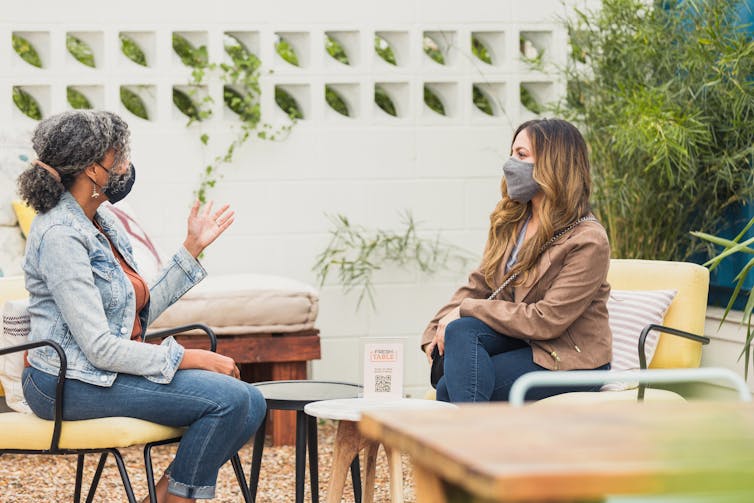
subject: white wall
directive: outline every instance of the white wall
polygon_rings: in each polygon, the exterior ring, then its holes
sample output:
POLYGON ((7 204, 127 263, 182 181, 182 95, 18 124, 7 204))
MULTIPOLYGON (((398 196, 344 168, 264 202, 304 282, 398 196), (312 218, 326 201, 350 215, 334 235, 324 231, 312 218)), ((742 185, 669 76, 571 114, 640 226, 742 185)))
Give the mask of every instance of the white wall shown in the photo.
MULTIPOLYGON (((272 99, 275 84, 295 85, 307 114, 283 143, 251 141, 240 152, 212 197, 233 204, 239 221, 208 252, 204 262, 210 273, 257 272, 285 275, 314 284, 313 259, 327 244, 329 223, 324 214, 345 213, 353 222, 372 227, 397 227, 401 210, 410 210, 429 236, 440 231, 442 237, 480 255, 485 238, 488 215, 498 198, 502 162, 506 157, 513 127, 532 116, 519 102, 519 86, 523 83, 547 100, 562 93, 564 85, 543 73, 529 70, 519 59, 519 34, 533 32, 532 40, 542 40, 548 67, 563 62, 566 52, 565 34, 555 18, 564 14, 561 0, 486 0, 286 1, 161 2, 140 0, 121 2, 51 1, 3 2, 0 36, 0 128, 32 128, 35 122, 21 115, 11 101, 12 86, 22 86, 38 98, 46 115, 67 109, 66 85, 84 86, 98 106, 121 113, 133 129, 133 160, 140 176, 130 199, 145 227, 164 249, 175 248, 182 240, 185 216, 202 167, 224 146, 236 125, 232 112, 217 106, 213 119, 189 128, 171 101, 172 86, 185 84, 190 74, 170 48, 172 31, 189 32, 208 44, 211 61, 223 59, 222 39, 224 31, 241 32, 258 41, 259 55, 271 73, 262 78, 264 118, 280 125, 286 121, 272 99), (154 120, 146 122, 128 113, 119 102, 120 84, 150 85, 149 103, 154 120), (275 32, 292 32, 309 41, 300 48, 306 67, 294 68, 274 54, 275 32), (422 36, 425 31, 447 32, 454 41, 447 67, 436 64, 422 52, 422 36), (338 84, 353 92, 350 105, 358 110, 357 118, 342 118, 328 108, 324 100, 324 84, 338 84), (120 54, 118 32, 141 32, 151 67, 142 69, 120 54), (41 70, 24 63, 11 49, 11 32, 30 32, 46 64, 41 70), (472 83, 491 83, 505 113, 490 118, 474 108, 471 98, 472 83), (372 49, 373 32, 397 32, 395 47, 404 58, 397 68, 381 62, 372 49), (357 64, 348 68, 330 59, 324 49, 324 31, 349 32, 346 49, 357 64), (64 49, 67 31, 88 39, 95 50, 96 70, 77 63, 64 49), (395 119, 379 111, 372 99, 374 83, 397 83, 393 98, 404 116, 395 119), (474 59, 470 49, 471 32, 487 32, 497 59, 492 67, 474 59), (422 103, 423 83, 438 83, 451 117, 437 116, 422 103), (204 131, 211 135, 210 149, 203 149, 197 137, 204 131)), ((321 289, 322 360, 313 364, 313 377, 359 380, 359 340, 363 337, 399 337, 407 341, 406 392, 421 394, 427 385, 428 366, 418 348, 419 335, 428 320, 466 276, 461 272, 447 272, 427 278, 410 269, 380 273, 377 286, 377 311, 355 310, 355 296, 345 297, 336 284, 321 289)), ((207 90, 222 105, 222 83, 213 79, 207 90)))

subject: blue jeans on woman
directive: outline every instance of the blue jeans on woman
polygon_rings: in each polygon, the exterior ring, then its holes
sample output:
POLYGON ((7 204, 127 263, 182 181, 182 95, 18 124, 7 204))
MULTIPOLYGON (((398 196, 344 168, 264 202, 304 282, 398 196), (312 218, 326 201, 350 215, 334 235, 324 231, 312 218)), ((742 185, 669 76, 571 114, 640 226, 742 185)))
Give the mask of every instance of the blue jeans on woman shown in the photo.
MULTIPOLYGON (((172 427, 188 427, 181 440, 174 460, 169 469, 168 492, 186 498, 213 498, 218 471, 251 437, 261 423, 266 413, 266 403, 261 393, 252 385, 231 377, 204 370, 188 369, 177 371, 169 384, 158 384, 141 376, 119 373, 111 387, 102 387, 71 379, 65 381, 63 420, 79 420, 118 416, 132 417, 172 427)), ((32 411, 39 417, 49 420, 54 419, 54 398, 57 377, 30 367, 24 370, 22 379, 24 395, 32 411)))
MULTIPOLYGON (((445 333, 444 375, 437 384, 436 395, 438 400, 449 402, 473 402, 508 401, 511 387, 520 376, 530 372, 548 370, 533 361, 532 349, 526 342, 497 332, 481 321, 472 317, 463 317, 448 324, 445 333)), ((575 391, 598 391, 599 386, 541 386, 528 391, 525 398, 529 400, 538 400, 558 394, 575 391)), ((594 370, 608 370, 611 366, 607 364, 594 370)))

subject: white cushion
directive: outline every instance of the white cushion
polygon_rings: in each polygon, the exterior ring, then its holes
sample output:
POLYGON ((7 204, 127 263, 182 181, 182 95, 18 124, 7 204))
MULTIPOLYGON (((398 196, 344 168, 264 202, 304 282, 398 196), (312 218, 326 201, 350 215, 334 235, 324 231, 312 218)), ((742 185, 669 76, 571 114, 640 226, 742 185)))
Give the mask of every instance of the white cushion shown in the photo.
MULTIPOLYGON (((24 352, 17 352, 0 356, 0 381, 4 390, 6 402, 9 407, 17 412, 28 413, 32 412, 25 400, 23 394, 21 378, 24 367, 24 352)), ((0 349, 26 343, 30 329, 30 319, 28 311, 28 299, 22 300, 11 300, 6 302, 3 308, 2 319, 2 334, 0 334, 0 349)))
POLYGON ((318 313, 318 292, 310 285, 288 278, 270 275, 252 274, 225 275, 209 276, 168 309, 149 328, 167 328, 190 323, 203 323, 208 325, 219 335, 230 335, 264 333, 290 333, 314 328, 314 324, 318 313))
MULTIPOLYGON (((676 294, 676 290, 612 290, 607 305, 609 320, 613 341, 613 359, 611 363, 611 371, 621 371, 641 368, 638 353, 638 340, 643 329, 650 324, 662 324, 666 312, 676 294)), ((650 331, 646 339, 645 346, 646 361, 650 362, 656 349, 660 334, 655 331, 650 331)), ((617 390, 626 389, 629 385, 625 383, 614 383, 603 386, 602 390, 617 390)))

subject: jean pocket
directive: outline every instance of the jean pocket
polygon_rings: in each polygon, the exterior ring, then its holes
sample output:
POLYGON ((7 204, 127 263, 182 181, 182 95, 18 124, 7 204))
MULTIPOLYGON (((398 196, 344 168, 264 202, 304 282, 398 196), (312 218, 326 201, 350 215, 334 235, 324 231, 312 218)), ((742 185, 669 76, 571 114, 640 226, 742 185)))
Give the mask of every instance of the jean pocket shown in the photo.
POLYGON ((54 416, 55 399, 41 389, 39 385, 35 382, 31 372, 28 372, 23 381, 22 386, 24 397, 35 415, 43 419, 52 420, 54 416))

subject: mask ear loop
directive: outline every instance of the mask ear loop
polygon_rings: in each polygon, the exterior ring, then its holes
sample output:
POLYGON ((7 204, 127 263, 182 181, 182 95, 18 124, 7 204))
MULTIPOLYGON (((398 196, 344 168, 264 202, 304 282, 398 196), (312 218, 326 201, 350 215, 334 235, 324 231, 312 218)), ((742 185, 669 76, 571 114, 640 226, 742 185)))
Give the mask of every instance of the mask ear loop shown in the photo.
POLYGON ((56 182, 61 183, 61 177, 59 173, 53 168, 47 164, 38 159, 36 159, 32 164, 47 171, 54 178, 56 182))

